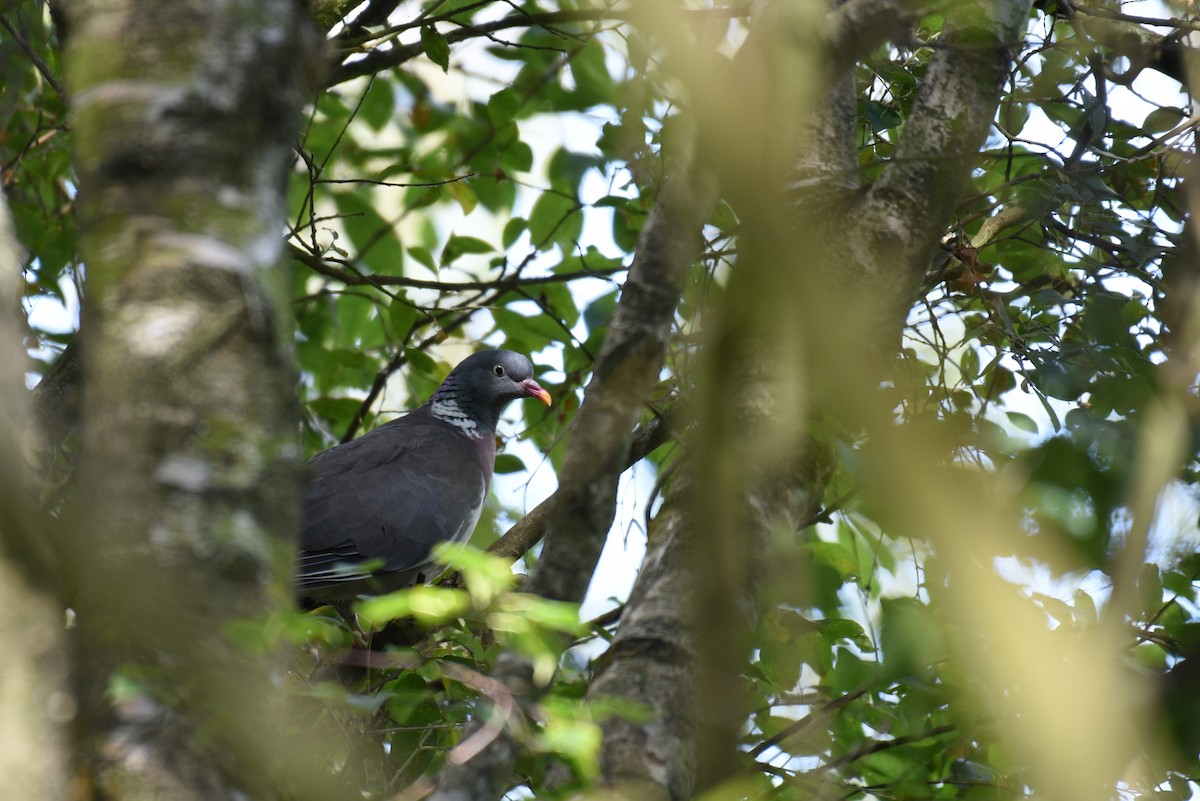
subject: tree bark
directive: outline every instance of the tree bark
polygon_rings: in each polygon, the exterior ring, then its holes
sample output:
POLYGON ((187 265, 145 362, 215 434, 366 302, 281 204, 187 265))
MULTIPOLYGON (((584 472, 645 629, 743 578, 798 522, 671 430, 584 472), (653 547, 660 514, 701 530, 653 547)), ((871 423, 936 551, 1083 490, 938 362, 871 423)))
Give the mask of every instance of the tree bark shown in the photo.
POLYGON ((37 511, 29 468, 34 464, 24 377, 25 356, 21 347, 21 327, 17 318, 24 283, 7 204, 0 192, 0 451, 8 456, 0 461, 0 610, 0 703, 0 781, 8 798, 51 801, 67 797, 69 761, 65 726, 74 715, 75 701, 71 695, 63 613, 51 576, 52 561, 45 547, 45 536, 52 523, 37 511))
POLYGON ((265 627, 267 613, 288 602, 301 466, 284 270, 279 269, 285 186, 301 109, 314 78, 296 66, 320 63, 320 49, 297 5, 285 0, 237 0, 228 3, 80 0, 62 4, 70 34, 65 47, 66 78, 72 98, 82 255, 87 266, 84 317, 89 339, 84 361, 82 501, 72 512, 73 604, 79 615, 75 649, 84 738, 76 746, 86 786, 105 799, 262 797, 334 795, 319 763, 282 744, 280 674, 265 627))
POLYGON ((932 249, 943 235, 993 120, 1002 87, 1012 69, 1014 55, 1032 4, 1027 0, 1005 0, 1001 2, 969 2, 956 4, 948 11, 942 40, 930 63, 893 159, 853 209, 856 231, 849 244, 854 268, 876 281, 906 289, 905 303, 918 285, 932 249))
MULTIPOLYGON (((639 709, 641 714, 606 716, 601 725, 604 736, 600 767, 603 780, 623 798, 666 798, 677 801, 691 797, 697 781, 724 777, 727 771, 702 768, 703 731, 746 719, 735 687, 743 663, 733 663, 734 674, 725 660, 704 662, 705 637, 719 639, 735 659, 745 660, 737 642, 757 625, 767 566, 764 561, 772 531, 795 531, 817 511, 828 476, 829 455, 811 447, 796 453, 790 466, 775 462, 734 484, 736 509, 721 516, 736 518, 739 527, 720 531, 724 542, 741 552, 736 561, 746 568, 720 580, 721 592, 715 593, 702 582, 728 569, 729 550, 701 539, 708 532, 697 516, 710 510, 697 497, 715 492, 722 497, 733 492, 695 483, 697 478, 711 477, 711 471, 690 462, 680 467, 681 478, 673 482, 649 530, 647 552, 612 645, 603 658, 587 697, 608 707, 639 709), (710 613, 713 603, 723 604, 729 611, 714 622, 710 613), (704 687, 719 684, 726 695, 713 697, 704 687)), ((761 351, 745 353, 731 373, 739 392, 730 409, 741 435, 726 440, 729 461, 754 468, 755 460, 746 450, 754 447, 757 432, 773 427, 781 412, 776 382, 780 367, 761 351)))

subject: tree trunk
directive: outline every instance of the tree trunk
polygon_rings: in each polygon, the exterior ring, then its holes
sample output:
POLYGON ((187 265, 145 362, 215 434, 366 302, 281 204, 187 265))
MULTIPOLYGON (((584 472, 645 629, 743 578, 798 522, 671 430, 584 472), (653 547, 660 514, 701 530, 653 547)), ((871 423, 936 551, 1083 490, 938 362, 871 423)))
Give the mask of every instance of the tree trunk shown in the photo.
POLYGON ((89 340, 84 358, 82 500, 72 512, 73 604, 79 615, 76 654, 85 739, 78 744, 80 766, 98 797, 117 800, 138 798, 215 799, 241 792, 264 798, 298 787, 315 795, 325 783, 281 744, 280 669, 264 627, 267 613, 290 599, 291 536, 296 528, 301 457, 295 434, 296 411, 286 277, 279 264, 285 186, 299 114, 312 80, 295 67, 319 62, 319 49, 296 4, 282 0, 155 2, 65 2, 67 80, 73 107, 82 250, 87 267, 84 318, 89 340))
POLYGON ((0 726, 0 792, 5 798, 52 801, 66 797, 68 784, 66 722, 73 716, 76 704, 70 693, 63 613, 52 582, 52 562, 45 547, 50 521, 37 512, 33 499, 35 488, 29 478, 34 461, 24 380, 25 356, 21 348, 21 331, 17 319, 23 283, 7 203, 0 193, 0 451, 8 456, 0 462, 0 610, 0 726))

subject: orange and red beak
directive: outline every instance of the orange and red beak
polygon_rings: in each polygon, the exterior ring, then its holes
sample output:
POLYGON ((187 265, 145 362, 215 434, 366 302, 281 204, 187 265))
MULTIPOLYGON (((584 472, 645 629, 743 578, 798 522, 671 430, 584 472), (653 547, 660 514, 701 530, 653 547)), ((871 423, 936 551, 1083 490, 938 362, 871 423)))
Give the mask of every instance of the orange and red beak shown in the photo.
POLYGON ((552 403, 551 394, 539 385, 534 379, 530 378, 520 382, 521 387, 525 390, 526 394, 539 400, 549 407, 552 403))

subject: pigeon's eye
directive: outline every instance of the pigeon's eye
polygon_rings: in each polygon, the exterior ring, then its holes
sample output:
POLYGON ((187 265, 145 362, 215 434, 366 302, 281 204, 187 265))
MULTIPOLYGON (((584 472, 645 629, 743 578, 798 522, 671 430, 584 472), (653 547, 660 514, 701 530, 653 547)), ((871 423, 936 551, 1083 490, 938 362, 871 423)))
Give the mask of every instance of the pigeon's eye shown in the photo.
POLYGON ((505 368, 501 365, 498 364, 493 367, 493 373, 498 377, 503 377, 505 374, 505 368))

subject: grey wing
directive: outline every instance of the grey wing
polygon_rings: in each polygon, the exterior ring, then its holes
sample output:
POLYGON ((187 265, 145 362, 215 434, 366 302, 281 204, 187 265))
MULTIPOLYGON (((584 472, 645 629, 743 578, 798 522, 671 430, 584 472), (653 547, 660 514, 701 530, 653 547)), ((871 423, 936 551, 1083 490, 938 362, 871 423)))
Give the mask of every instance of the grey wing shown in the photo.
POLYGON ((448 436, 434 425, 416 424, 388 431, 386 426, 360 439, 320 455, 314 461, 314 477, 305 490, 298 587, 303 590, 365 579, 377 572, 394 573, 418 569, 429 562, 432 547, 440 541, 467 539, 475 526, 487 494, 487 478, 475 450, 465 437, 448 436))

